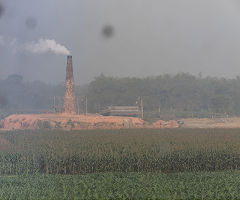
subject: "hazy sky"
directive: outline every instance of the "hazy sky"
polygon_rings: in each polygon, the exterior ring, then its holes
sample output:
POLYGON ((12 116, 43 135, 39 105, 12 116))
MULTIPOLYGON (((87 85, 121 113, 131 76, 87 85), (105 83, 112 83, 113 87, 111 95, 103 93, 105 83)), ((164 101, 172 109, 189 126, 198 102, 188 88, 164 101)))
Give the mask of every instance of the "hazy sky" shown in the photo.
POLYGON ((238 0, 110 0, 0 0, 4 8, 2 14, 0 12, 0 79, 6 78, 9 74, 16 73, 22 75, 25 80, 40 80, 53 83, 63 82, 65 78, 66 56, 62 55, 56 55, 52 53, 34 54, 16 49, 18 46, 41 39, 53 39, 65 46, 70 50, 73 56, 75 79, 78 84, 87 83, 100 73, 116 76, 141 76, 158 75, 166 73, 175 74, 179 72, 188 72, 194 74, 202 73, 204 77, 208 75, 215 76, 234 77, 240 74, 240 4, 238 0), (108 39, 102 35, 102 28, 107 25, 114 27, 114 35, 108 39))

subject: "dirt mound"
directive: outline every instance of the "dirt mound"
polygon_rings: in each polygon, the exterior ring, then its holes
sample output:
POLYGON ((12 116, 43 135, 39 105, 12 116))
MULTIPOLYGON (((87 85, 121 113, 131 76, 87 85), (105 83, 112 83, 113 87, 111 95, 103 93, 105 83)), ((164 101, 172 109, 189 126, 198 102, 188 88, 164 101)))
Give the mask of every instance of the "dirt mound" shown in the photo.
POLYGON ((71 130, 94 129, 110 129, 133 128, 141 128, 148 127, 148 124, 144 121, 138 118, 128 117, 106 117, 99 115, 80 115, 58 114, 44 114, 40 115, 12 115, 4 119, 1 123, 1 127, 6 130, 31 129, 29 130, 40 129, 58 129, 71 130))

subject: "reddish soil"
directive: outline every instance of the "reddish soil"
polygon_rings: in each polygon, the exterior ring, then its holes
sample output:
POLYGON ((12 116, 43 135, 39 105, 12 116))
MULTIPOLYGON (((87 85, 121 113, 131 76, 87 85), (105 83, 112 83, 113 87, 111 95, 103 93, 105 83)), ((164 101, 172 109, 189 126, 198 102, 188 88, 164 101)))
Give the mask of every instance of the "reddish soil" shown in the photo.
POLYGON ((179 125, 177 121, 173 120, 166 121, 160 120, 156 121, 158 122, 153 123, 154 128, 179 128, 179 125))
POLYGON ((93 129, 110 129, 133 128, 140 128, 148 125, 142 120, 138 118, 126 117, 106 117, 99 115, 80 115, 58 114, 42 114, 40 115, 12 115, 8 117, 1 121, 0 125, 1 125, 2 129, 8 130, 29 129, 57 129, 70 130, 93 129))
POLYGON ((87 115, 82 115, 60 114, 40 114, 38 115, 13 115, 9 116, 0 122, 0 127, 4 130, 24 130, 47 129, 51 129, 74 130, 99 129, 122 129, 127 128, 125 129, 132 128, 177 128, 179 127, 177 122, 173 120, 166 122, 161 120, 151 124, 142 120, 138 118, 130 117, 121 117, 96 115, 91 114, 87 115))

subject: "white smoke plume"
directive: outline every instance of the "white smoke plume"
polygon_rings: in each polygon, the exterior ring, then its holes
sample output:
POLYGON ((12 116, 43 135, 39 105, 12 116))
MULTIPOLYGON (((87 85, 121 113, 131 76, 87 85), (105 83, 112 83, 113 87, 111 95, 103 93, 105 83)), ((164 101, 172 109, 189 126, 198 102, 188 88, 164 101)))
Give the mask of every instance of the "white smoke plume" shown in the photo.
POLYGON ((0 36, 0 46, 3 46, 8 49, 11 49, 13 53, 30 52, 30 53, 39 54, 50 52, 52 52, 59 55, 70 55, 70 51, 64 46, 60 44, 58 44, 55 40, 45 39, 41 39, 36 42, 22 43, 21 43, 15 38, 8 37, 1 35, 0 36))
POLYGON ((37 42, 34 42, 26 44, 25 46, 25 50, 30 52, 33 53, 39 53, 39 54, 48 52, 52 52, 56 54, 66 55, 70 55, 70 51, 64 46, 60 44, 58 44, 55 40, 45 39, 41 39, 37 42))

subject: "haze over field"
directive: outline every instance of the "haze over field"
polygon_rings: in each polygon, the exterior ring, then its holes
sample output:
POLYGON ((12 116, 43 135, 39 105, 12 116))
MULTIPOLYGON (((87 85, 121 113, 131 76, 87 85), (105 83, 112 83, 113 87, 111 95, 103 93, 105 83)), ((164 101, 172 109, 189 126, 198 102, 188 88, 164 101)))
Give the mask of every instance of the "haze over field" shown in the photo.
POLYGON ((65 75, 66 56, 56 55, 50 47, 41 51, 19 51, 19 46, 34 50, 37 43, 43 41, 66 48, 63 54, 69 49, 74 57, 75 79, 78 84, 87 83, 102 72, 107 75, 120 76, 141 76, 156 75, 166 73, 189 72, 195 74, 202 72, 204 76, 210 75, 215 76, 234 77, 240 74, 240 5, 237 0, 200 0, 196 1, 190 0, 167 0, 163 1, 155 0, 120 0, 116 1, 110 0, 70 0, 66 1, 60 0, 43 0, 39 1, 27 0, 0 0, 0 79, 4 79, 10 74, 16 73, 22 75, 25 80, 40 80, 55 83, 64 81, 65 75))

